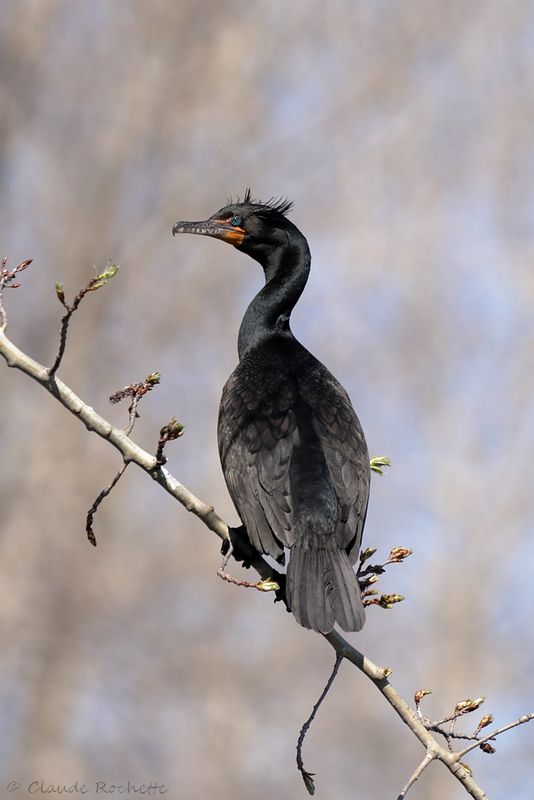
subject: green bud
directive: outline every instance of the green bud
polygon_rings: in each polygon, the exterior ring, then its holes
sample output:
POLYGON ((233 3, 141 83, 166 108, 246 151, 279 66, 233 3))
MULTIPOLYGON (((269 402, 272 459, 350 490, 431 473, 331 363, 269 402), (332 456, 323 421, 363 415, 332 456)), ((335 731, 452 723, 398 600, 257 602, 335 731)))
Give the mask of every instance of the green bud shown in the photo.
POLYGON ((484 702, 485 698, 484 697, 480 697, 474 700, 468 699, 464 700, 457 703, 455 707, 454 712, 460 714, 469 713, 475 710, 484 702))
POLYGON ((413 553, 412 549, 404 547, 394 547, 390 552, 388 559, 391 563, 398 563, 402 561, 413 553))
POLYGON ((271 579, 264 579, 256 584, 257 588, 261 591, 266 592, 276 591, 280 588, 277 582, 271 579))
POLYGON ((315 792, 315 785, 313 779, 313 773, 309 773, 305 770, 301 768, 301 773, 307 790, 309 794, 313 796, 315 792))
POLYGON ((428 695, 432 694, 432 690, 426 689, 420 689, 415 693, 414 698, 414 699, 416 706, 418 706, 423 698, 428 695))
POLYGON ((119 265, 108 265, 105 270, 94 278, 91 282, 89 286, 89 291, 95 291, 103 286, 116 275, 119 270, 119 265))
POLYGON ((377 548, 368 547, 360 553, 359 559, 362 564, 366 561, 370 559, 376 552, 377 548))
POLYGON ((391 461, 388 457, 384 456, 378 456, 370 459, 370 467, 372 471, 379 475, 383 476, 383 471, 382 467, 387 467, 391 466, 391 461))
POLYGON ((488 726, 489 725, 493 722, 493 716, 490 714, 483 717, 482 717, 477 727, 477 731, 479 731, 483 728, 488 726))
POLYGON ((399 603, 405 599, 405 597, 399 594, 386 594, 381 596, 381 600, 380 605, 385 608, 391 608, 393 604, 399 603))
POLYGON ((66 306, 63 285, 61 282, 56 282, 55 287, 56 294, 59 301, 63 306, 66 306))

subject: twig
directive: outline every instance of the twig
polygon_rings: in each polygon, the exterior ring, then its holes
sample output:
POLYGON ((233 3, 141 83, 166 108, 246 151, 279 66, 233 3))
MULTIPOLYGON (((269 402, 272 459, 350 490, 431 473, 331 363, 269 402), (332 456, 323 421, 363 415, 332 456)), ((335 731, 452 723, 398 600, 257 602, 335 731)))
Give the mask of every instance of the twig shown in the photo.
POLYGON ((125 433, 129 436, 133 429, 135 422, 138 417, 137 410, 138 405, 141 399, 157 385, 159 385, 161 377, 159 372, 149 373, 143 382, 132 383, 126 386, 112 394, 109 399, 112 404, 116 404, 128 397, 132 398, 128 409, 129 421, 125 433))
POLYGON ((60 366, 65 350, 70 319, 87 293, 97 290, 103 286, 112 278, 116 275, 119 269, 118 265, 108 265, 104 271, 95 277, 82 289, 78 293, 74 299, 71 306, 66 303, 62 283, 56 283, 56 294, 60 302, 66 310, 66 313, 61 320, 60 341, 57 355, 53 364, 49 371, 49 377, 52 379, 60 366))
MULTIPOLYGON (((428 730, 438 733, 446 739, 447 745, 450 751, 453 752, 453 740, 458 739, 480 741, 479 736, 480 731, 489 725, 493 720, 492 715, 484 715, 479 722, 472 734, 456 733, 455 728, 456 722, 460 717, 473 712, 479 708, 483 703, 486 698, 480 697, 474 700, 470 699, 463 700, 457 703, 452 714, 445 717, 437 722, 431 722, 426 718, 422 717, 420 709, 420 703, 423 697, 431 693, 429 690, 419 690, 414 697, 416 708, 420 717, 428 730), (444 727, 448 722, 450 724, 448 730, 444 727)), ((489 747, 485 749, 489 753, 489 747)))
POLYGON ((391 564, 401 563, 413 553, 412 548, 400 547, 395 547, 391 549, 387 560, 381 564, 368 565, 367 567, 362 566, 376 553, 376 548, 369 547, 362 551, 359 558, 359 563, 357 575, 361 588, 365 589, 367 585, 377 580, 372 576, 378 576, 384 573, 387 566, 391 564), (366 578, 369 574, 372 578, 366 578))
POLYGON ((436 723, 429 723, 425 722, 425 726, 427 727, 427 730, 438 733, 443 736, 447 739, 452 739, 475 740, 480 741, 476 734, 465 734, 459 733, 453 730, 447 730, 443 729, 443 727, 436 723))
MULTIPOLYGON (((116 392, 109 398, 111 403, 117 403, 127 397, 131 397, 132 401, 128 410, 129 422, 124 434, 129 436, 134 426, 138 416, 137 411, 137 407, 142 397, 160 382, 160 373, 150 373, 142 383, 133 383, 116 392)), ((92 525, 95 514, 103 499, 109 495, 125 471, 129 461, 124 460, 123 464, 109 485, 100 492, 87 514, 86 523, 86 531, 89 542, 96 547, 97 542, 92 525)))
POLYGON ((252 582, 237 578, 225 571, 230 558, 234 553, 233 544, 229 538, 229 544, 225 552, 221 566, 217 569, 217 574, 221 579, 234 585, 246 588, 253 588, 260 591, 265 592, 273 591, 277 592, 280 590, 280 586, 276 581, 271 578, 265 578, 257 582, 252 582))
POLYGON ((375 605, 385 609, 391 609, 394 604, 401 602, 406 598, 402 595, 398 594, 383 594, 379 596, 377 591, 369 588, 379 580, 379 576, 383 574, 388 565, 402 562, 414 552, 410 548, 402 547, 395 547, 391 549, 386 561, 381 564, 371 564, 364 568, 364 564, 376 553, 376 548, 369 547, 362 551, 359 558, 359 563, 356 575, 362 594, 362 600, 365 607, 375 605))
POLYGON ((534 720, 534 713, 529 713, 522 716, 513 722, 503 726, 485 735, 472 744, 457 753, 459 758, 463 758, 466 754, 489 740, 495 739, 496 737, 509 730, 534 720))
POLYGON ((164 453, 164 449, 168 441, 175 440, 183 435, 184 427, 174 416, 160 431, 160 435, 157 447, 156 456, 156 461, 159 466, 165 465, 167 459, 164 453))
POLYGON ((101 491, 93 503, 87 514, 86 523, 86 531, 89 542, 96 547, 97 543, 96 537, 92 528, 93 520, 95 514, 102 501, 107 497, 124 473, 129 462, 124 461, 121 467, 116 474, 110 484, 101 491))
POLYGON ((5 332, 7 329, 7 316, 3 304, 3 293, 4 289, 9 288, 14 289, 19 288, 21 284, 13 282, 17 274, 23 271, 32 263, 32 259, 28 259, 21 262, 11 270, 6 268, 7 262, 7 257, 3 257, 0 263, 0 330, 5 332))
POLYGON ((409 790, 418 779, 422 773, 436 757, 431 751, 427 751, 426 755, 412 774, 410 778, 399 794, 397 800, 404 800, 409 790))
POLYGON ((311 773, 305 770, 302 755, 302 749, 305 737, 313 721, 320 706, 326 697, 336 677, 343 658, 339 653, 336 653, 335 663, 331 674, 318 700, 314 706, 310 715, 303 725, 300 731, 297 744, 297 753, 296 757, 297 767, 301 773, 306 788, 310 795, 315 794, 315 785, 313 779, 315 773, 311 773))

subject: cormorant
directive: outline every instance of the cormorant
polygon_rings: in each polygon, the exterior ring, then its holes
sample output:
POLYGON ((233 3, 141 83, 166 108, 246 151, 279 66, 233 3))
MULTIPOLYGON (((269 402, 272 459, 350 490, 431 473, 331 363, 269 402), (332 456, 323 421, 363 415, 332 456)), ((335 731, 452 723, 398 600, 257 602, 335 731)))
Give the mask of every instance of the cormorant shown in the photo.
POLYGON ((218 440, 221 462, 228 489, 254 548, 283 562, 285 546, 289 551, 285 597, 298 622, 306 628, 328 634, 337 622, 345 631, 357 631, 363 626, 365 617, 359 585, 352 566, 358 557, 368 502, 370 479, 369 457, 364 434, 346 391, 326 368, 294 336, 290 328, 290 315, 307 282, 311 258, 306 238, 286 216, 293 204, 285 200, 254 201, 248 189, 242 201, 231 202, 203 222, 176 222, 172 232, 210 236, 228 242, 260 263, 265 273, 265 285, 250 303, 241 323, 238 340, 239 363, 224 387, 219 411, 218 440))

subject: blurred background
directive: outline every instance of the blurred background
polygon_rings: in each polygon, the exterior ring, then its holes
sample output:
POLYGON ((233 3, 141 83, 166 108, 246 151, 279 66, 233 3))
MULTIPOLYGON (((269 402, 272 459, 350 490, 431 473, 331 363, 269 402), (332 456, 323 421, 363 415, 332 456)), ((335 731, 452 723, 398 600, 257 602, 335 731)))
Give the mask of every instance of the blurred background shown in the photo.
MULTIPOLYGON (((392 567, 378 586, 408 599, 390 612, 370 608, 366 628, 350 640, 376 662, 393 667, 392 683, 409 699, 422 686, 435 690, 424 706, 434 719, 446 715, 461 698, 487 696, 482 712, 504 724, 534 709, 532 487, 534 312, 534 6, 529 2, 373 0, 223 2, 4 0, 0 17, 0 252, 12 264, 33 257, 19 290, 5 293, 11 339, 36 359, 50 365, 56 353, 61 312, 53 284, 61 279, 69 300, 110 259, 122 270, 107 288, 87 297, 73 322, 60 377, 91 405, 121 427, 127 423, 126 407, 108 405, 110 393, 159 369, 162 384, 143 401, 134 439, 153 452, 160 427, 176 414, 187 430, 168 451, 170 471, 232 524, 237 521, 223 482, 216 446, 216 420, 221 387, 235 365, 238 322, 263 279, 258 265, 215 240, 170 236, 175 220, 205 218, 251 185, 255 197, 285 194, 296 203, 291 217, 308 237, 313 256, 311 279, 293 318, 293 331, 346 385, 366 431, 371 455, 390 455, 393 465, 386 478, 374 477, 365 540, 384 556, 395 545, 411 546, 415 554, 402 566, 392 567)), ((219 542, 205 527, 132 466, 95 518, 96 550, 83 533, 86 510, 120 465, 117 453, 72 418, 34 383, 1 363, 0 785, 41 780, 49 784, 161 782, 175 799, 306 797, 294 760, 295 740, 333 665, 333 651, 266 596, 218 580, 219 542)), ((362 674, 345 664, 305 743, 305 764, 316 776, 318 798, 395 798, 424 752, 362 674)), ((467 761, 492 800, 532 798, 534 734, 527 725, 501 738, 494 757, 475 751, 467 761)), ((448 800, 466 795, 446 771, 437 766, 426 772, 409 797, 448 800)))

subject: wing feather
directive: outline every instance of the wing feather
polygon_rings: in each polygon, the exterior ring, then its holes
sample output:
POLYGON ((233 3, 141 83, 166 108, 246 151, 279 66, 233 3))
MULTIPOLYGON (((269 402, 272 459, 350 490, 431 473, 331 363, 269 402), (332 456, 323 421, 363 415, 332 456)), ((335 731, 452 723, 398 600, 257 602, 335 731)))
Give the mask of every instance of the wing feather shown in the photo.
POLYGON ((298 435, 295 415, 292 409, 293 393, 281 375, 255 372, 254 381, 243 379, 239 365, 224 387, 219 417, 219 447, 223 469, 230 493, 254 546, 259 550, 276 558, 283 556, 283 546, 291 547, 294 540, 289 481, 289 466, 298 435))
POLYGON ((324 366, 315 360, 314 368, 306 373, 306 400, 311 409, 314 428, 322 447, 331 477, 335 486, 339 504, 339 516, 336 531, 336 539, 339 546, 351 552, 353 564, 356 559, 360 548, 368 501, 370 484, 369 456, 363 432, 346 391, 324 366))
POLYGON ((299 445, 298 409, 307 406, 336 492, 338 509, 335 536, 338 547, 350 552, 351 560, 355 561, 360 547, 368 500, 370 479, 369 457, 362 429, 345 390, 322 364, 307 353, 307 360, 302 371, 293 369, 291 376, 285 373, 280 364, 268 365, 240 363, 225 385, 220 407, 218 437, 222 465, 229 491, 254 546, 259 550, 276 558, 282 557, 284 546, 293 547, 296 536, 290 488, 290 470, 293 453, 299 445))

